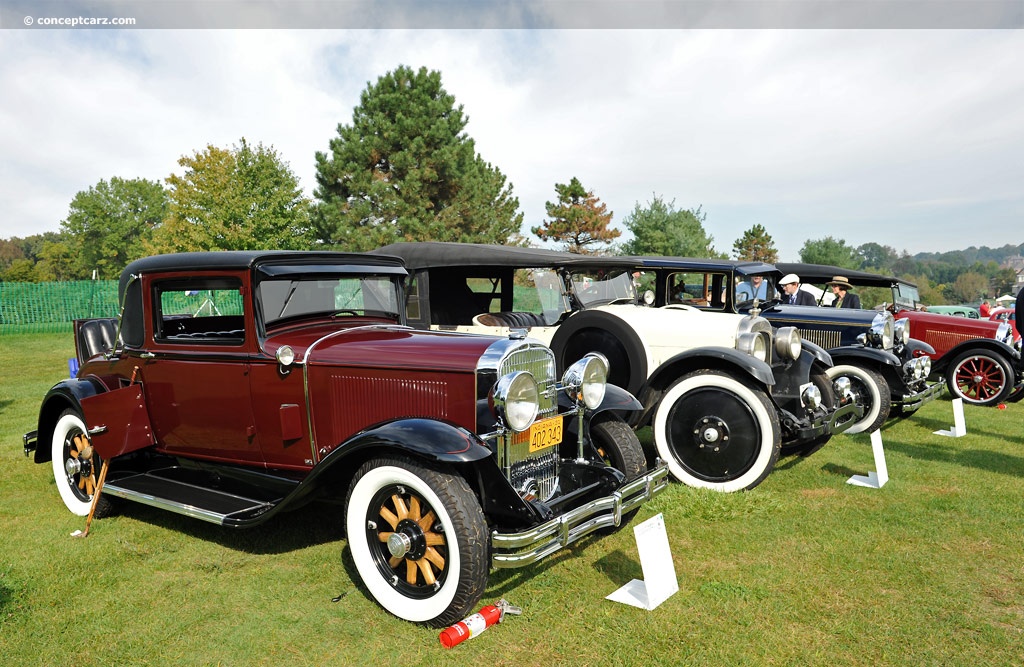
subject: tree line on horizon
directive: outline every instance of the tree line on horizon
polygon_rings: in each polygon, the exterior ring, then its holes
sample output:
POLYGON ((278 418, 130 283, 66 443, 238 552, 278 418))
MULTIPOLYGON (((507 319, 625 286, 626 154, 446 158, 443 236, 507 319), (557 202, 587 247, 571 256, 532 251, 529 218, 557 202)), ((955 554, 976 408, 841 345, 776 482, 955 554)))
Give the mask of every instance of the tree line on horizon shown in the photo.
MULTIPOLYGON (((211 145, 177 160, 185 173, 169 175, 164 182, 112 177, 75 194, 58 232, 0 240, 0 281, 31 282, 116 278, 127 263, 143 255, 204 250, 321 249, 364 251, 398 241, 426 240, 531 245, 521 233, 524 217, 506 176, 477 153, 473 139, 464 131, 469 119, 442 85, 440 72, 400 66, 366 87, 349 124, 339 124, 326 152, 316 152, 316 183, 313 200, 305 196, 294 173, 274 148, 243 138, 230 149, 211 145)), ((574 176, 554 186, 555 198, 545 204, 547 218, 529 230, 539 239, 573 252, 726 258, 705 228, 707 215, 700 206, 682 209, 656 192, 646 204, 637 203, 620 223, 633 237, 620 243, 621 230, 612 226, 613 212, 574 176)), ((899 275, 918 284, 925 304, 968 303, 1010 291, 1016 272, 999 267, 1005 258, 1024 253, 1024 245, 913 255, 874 242, 855 247, 831 236, 804 241, 799 261, 899 275)), ((755 224, 731 245, 733 258, 776 262, 778 253, 771 236, 761 224, 755 224)))

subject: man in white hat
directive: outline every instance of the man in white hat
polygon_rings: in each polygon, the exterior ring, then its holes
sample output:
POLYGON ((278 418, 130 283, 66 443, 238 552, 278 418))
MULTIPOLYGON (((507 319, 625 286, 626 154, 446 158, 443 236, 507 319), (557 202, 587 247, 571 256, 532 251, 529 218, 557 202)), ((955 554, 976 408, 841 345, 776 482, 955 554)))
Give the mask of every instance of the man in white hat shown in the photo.
POLYGON ((799 278, 796 274, 790 273, 782 277, 780 284, 784 293, 782 299, 782 303, 787 303, 792 305, 817 306, 814 296, 810 293, 804 290, 799 290, 800 282, 799 278))

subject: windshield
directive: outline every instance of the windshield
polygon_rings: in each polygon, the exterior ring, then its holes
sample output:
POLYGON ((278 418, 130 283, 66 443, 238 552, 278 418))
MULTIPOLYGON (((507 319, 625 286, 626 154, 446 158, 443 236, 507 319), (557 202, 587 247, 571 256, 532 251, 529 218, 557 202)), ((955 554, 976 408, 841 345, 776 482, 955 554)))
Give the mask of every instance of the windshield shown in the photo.
POLYGON ((737 305, 742 303, 751 301, 755 298, 762 302, 780 298, 771 278, 771 276, 760 275, 738 276, 735 279, 735 300, 737 305))
POLYGON ((622 303, 636 303, 636 289, 633 272, 619 269, 611 270, 575 271, 570 275, 574 293, 584 307, 589 307, 617 302, 622 303))
POLYGON ((917 288, 903 283, 898 283, 892 288, 893 296, 893 301, 896 306, 913 310, 920 301, 919 293, 917 288))
POLYGON ((317 275, 294 275, 264 279, 258 285, 257 298, 265 326, 270 327, 282 320, 310 317, 381 317, 396 321, 399 316, 399 290, 396 276, 363 276, 348 273, 331 276, 317 275))

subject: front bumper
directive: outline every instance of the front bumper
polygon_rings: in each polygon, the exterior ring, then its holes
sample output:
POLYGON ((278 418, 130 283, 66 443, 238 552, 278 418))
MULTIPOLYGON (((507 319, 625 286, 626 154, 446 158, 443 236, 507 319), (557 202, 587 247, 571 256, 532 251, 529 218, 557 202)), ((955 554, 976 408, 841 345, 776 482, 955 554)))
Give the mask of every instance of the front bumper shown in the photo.
POLYGON ((945 382, 941 377, 938 381, 930 385, 926 385, 925 389, 915 393, 908 393, 892 396, 891 401, 893 408, 897 408, 903 413, 909 413, 915 411, 925 404, 941 396, 946 386, 945 382))
POLYGON ((30 453, 36 450, 37 444, 38 432, 34 430, 23 435, 24 456, 28 457, 30 453))
POLYGON ((855 403, 851 402, 825 414, 820 414, 812 419, 799 419, 787 411, 780 410, 780 419, 783 429, 783 446, 789 446, 802 444, 826 435, 842 433, 855 423, 863 414, 863 407, 855 403))
POLYGON ((493 568, 515 568, 527 566, 542 559, 597 530, 620 525, 622 517, 667 488, 668 484, 668 465, 659 460, 654 468, 642 476, 624 485, 609 495, 589 502, 530 529, 513 533, 491 532, 492 563, 493 568))

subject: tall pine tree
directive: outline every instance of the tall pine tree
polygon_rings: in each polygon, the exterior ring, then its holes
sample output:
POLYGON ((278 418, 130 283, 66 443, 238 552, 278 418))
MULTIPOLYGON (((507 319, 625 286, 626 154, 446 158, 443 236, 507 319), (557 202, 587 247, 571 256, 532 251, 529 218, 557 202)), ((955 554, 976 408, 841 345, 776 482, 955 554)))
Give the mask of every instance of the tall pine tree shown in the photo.
POLYGON ((330 141, 330 152, 317 152, 317 205, 314 215, 314 229, 320 243, 348 250, 367 250, 393 242, 423 240, 504 243, 521 230, 522 214, 504 175, 477 155, 474 142, 463 131, 468 121, 452 96, 443 89, 439 72, 401 66, 380 78, 362 93, 360 104, 354 109, 352 125, 338 125, 338 136, 330 141))
POLYGON ((577 178, 573 177, 569 184, 556 184, 555 189, 558 195, 558 202, 546 202, 546 210, 549 217, 541 226, 533 227, 531 231, 544 241, 552 241, 565 244, 565 249, 571 252, 582 254, 594 254, 605 248, 622 234, 619 230, 608 227, 614 213, 607 211, 607 206, 590 191, 586 190, 577 178))

